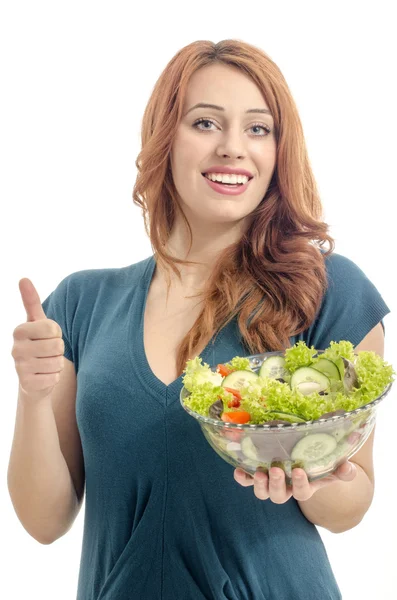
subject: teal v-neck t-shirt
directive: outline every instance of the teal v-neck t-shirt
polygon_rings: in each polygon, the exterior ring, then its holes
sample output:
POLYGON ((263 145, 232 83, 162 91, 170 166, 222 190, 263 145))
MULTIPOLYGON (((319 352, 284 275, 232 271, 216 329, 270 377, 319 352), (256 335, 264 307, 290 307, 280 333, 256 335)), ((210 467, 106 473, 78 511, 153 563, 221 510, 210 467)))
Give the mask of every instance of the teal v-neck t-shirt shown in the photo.
MULTIPOLYGON (((318 530, 303 514, 294 498, 282 504, 259 500, 251 487, 242 487, 233 478, 234 468, 220 458, 208 444, 197 422, 183 410, 179 400, 182 376, 169 385, 162 383, 152 372, 145 355, 143 337, 143 317, 148 290, 156 266, 154 255, 128 267, 77 271, 65 277, 42 304, 45 314, 62 327, 66 358, 74 362, 77 378, 76 416, 83 449, 86 479, 84 526, 77 596, 78 600, 341 600, 341 595, 318 530)), ((307 331, 291 339, 291 344, 301 339, 319 349, 327 347, 332 340, 348 339, 356 346, 389 311, 382 297, 368 278, 351 260, 333 253, 326 261, 329 286, 316 319, 307 331)), ((226 362, 236 355, 246 355, 235 318, 207 346, 200 356, 210 365, 226 362)))

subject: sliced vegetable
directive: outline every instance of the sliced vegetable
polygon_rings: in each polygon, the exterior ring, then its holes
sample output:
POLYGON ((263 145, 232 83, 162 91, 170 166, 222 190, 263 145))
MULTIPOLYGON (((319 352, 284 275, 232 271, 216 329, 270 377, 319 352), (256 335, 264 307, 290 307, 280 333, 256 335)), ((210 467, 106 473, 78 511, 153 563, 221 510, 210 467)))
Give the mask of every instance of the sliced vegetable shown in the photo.
POLYGON ((241 449, 245 456, 253 460, 258 460, 258 454, 257 449, 253 442, 251 438, 247 436, 248 437, 244 437, 241 441, 241 449))
POLYGON ((223 412, 221 419, 225 422, 241 424, 248 423, 251 417, 249 413, 245 411, 234 411, 232 412, 223 412))
POLYGON ((239 391, 235 389, 227 387, 224 386, 224 389, 229 392, 233 394, 237 399, 241 401, 241 395, 239 391))
POLYGON ((292 460, 299 460, 316 461, 329 454, 336 448, 337 444, 335 437, 322 433, 317 433, 315 434, 310 434, 299 440, 292 450, 291 455, 292 460))
POLYGON ((285 378, 283 377, 288 374, 285 366, 285 358, 282 356, 269 356, 263 363, 259 371, 259 377, 268 377, 274 379, 285 378))
POLYGON ((258 375, 252 371, 242 370, 238 370, 233 372, 224 378, 221 385, 226 388, 233 388, 238 390, 250 382, 258 380, 258 375))
POLYGON ((305 422, 305 419, 295 414, 282 412, 277 412, 273 411, 268 415, 274 417, 274 419, 278 420, 282 420, 283 422, 294 423, 301 423, 305 422))
POLYGON ((327 376, 327 377, 339 380, 341 379, 340 372, 337 366, 333 362, 329 360, 324 358, 320 358, 316 363, 312 365, 312 369, 313 368, 321 372, 327 376))
POLYGON ((232 400, 228 401, 227 406, 228 404, 228 408, 239 408, 241 404, 241 401, 235 397, 232 400))
POLYGON ((233 371, 227 367, 223 364, 218 364, 217 367, 217 371, 223 376, 221 377, 225 377, 228 375, 233 371))
POLYGON ((317 393, 329 390, 331 385, 328 377, 315 369, 310 367, 300 367, 292 374, 290 385, 292 389, 296 389, 304 395, 308 395, 317 392, 317 393))

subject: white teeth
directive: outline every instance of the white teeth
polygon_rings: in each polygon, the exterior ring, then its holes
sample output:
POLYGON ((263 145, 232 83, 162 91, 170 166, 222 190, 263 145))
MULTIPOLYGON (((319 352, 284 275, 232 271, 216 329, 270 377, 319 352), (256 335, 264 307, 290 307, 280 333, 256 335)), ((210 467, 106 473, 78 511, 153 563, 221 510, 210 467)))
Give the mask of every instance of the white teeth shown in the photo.
POLYGON ((233 184, 238 184, 236 183, 244 184, 249 181, 249 177, 242 175, 230 174, 232 175, 212 173, 208 173, 204 176, 211 180, 217 182, 233 184))

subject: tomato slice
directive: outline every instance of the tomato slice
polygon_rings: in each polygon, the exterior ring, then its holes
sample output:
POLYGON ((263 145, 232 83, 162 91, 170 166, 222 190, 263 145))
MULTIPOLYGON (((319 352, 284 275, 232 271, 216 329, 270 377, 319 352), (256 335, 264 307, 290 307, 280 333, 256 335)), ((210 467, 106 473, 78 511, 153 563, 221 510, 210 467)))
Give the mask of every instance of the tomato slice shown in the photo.
POLYGON ((225 387, 224 389, 229 392, 233 394, 237 399, 241 401, 242 399, 240 392, 238 390, 231 388, 225 387))
POLYGON ((226 428, 221 432, 222 436, 231 441, 237 442, 241 442, 241 440, 244 435, 244 431, 236 429, 226 429, 226 428))
POLYGON ((237 398, 235 396, 232 400, 228 401, 227 405, 228 405, 229 408, 239 408, 241 403, 240 404, 240 400, 237 398))
POLYGON ((234 411, 232 412, 223 412, 221 418, 224 422, 243 424, 248 422, 251 418, 249 413, 245 411, 234 411))
POLYGON ((231 373, 232 371, 224 365, 222 364, 218 364, 217 367, 218 372, 223 376, 221 377, 225 377, 231 373))

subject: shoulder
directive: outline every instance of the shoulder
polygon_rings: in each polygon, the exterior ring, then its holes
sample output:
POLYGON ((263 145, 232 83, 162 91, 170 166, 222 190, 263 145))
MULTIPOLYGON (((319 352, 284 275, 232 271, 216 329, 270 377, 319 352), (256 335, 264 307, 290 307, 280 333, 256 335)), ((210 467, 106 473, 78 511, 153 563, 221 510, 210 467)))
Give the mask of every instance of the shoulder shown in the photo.
POLYGON ((350 305, 352 310, 360 307, 364 310, 368 310, 373 305, 383 308, 384 303, 380 293, 374 284, 357 264, 345 256, 334 253, 325 258, 325 263, 327 272, 328 286, 323 299, 323 305, 338 311, 343 307, 343 313, 348 312, 346 305, 350 305))
POLYGON ((335 307, 348 301, 354 302, 358 298, 369 304, 380 299, 380 293, 374 284, 361 267, 349 258, 340 254, 334 253, 324 258, 326 267, 327 279, 327 288, 322 302, 326 304, 332 303, 335 307))
POLYGON ((122 287, 127 286, 131 289, 136 283, 137 285, 147 272, 153 257, 150 257, 141 261, 124 267, 113 268, 86 269, 73 272, 69 274, 59 282, 57 288, 68 289, 69 292, 81 293, 85 291, 89 293, 95 290, 99 291, 108 288, 122 287))
POLYGON ((348 284, 352 280, 356 282, 358 280, 368 279, 362 269, 357 264, 347 257, 337 253, 333 253, 324 259, 329 283, 336 282, 334 283, 339 283, 343 282, 348 284))
POLYGON ((324 257, 326 268, 328 285, 323 297, 316 319, 306 332, 302 333, 302 339, 307 339, 309 344, 317 348, 324 348, 328 346, 331 340, 338 341, 343 339, 348 340, 357 345, 390 311, 377 288, 358 265, 350 259, 337 253, 324 257))
POLYGON ((64 277, 56 286, 42 304, 45 312, 59 306, 59 311, 67 311, 72 314, 83 309, 90 310, 101 305, 103 301, 107 306, 113 300, 125 293, 133 293, 144 279, 149 268, 152 264, 153 256, 146 259, 125 267, 117 268, 86 269, 73 272, 64 277))

